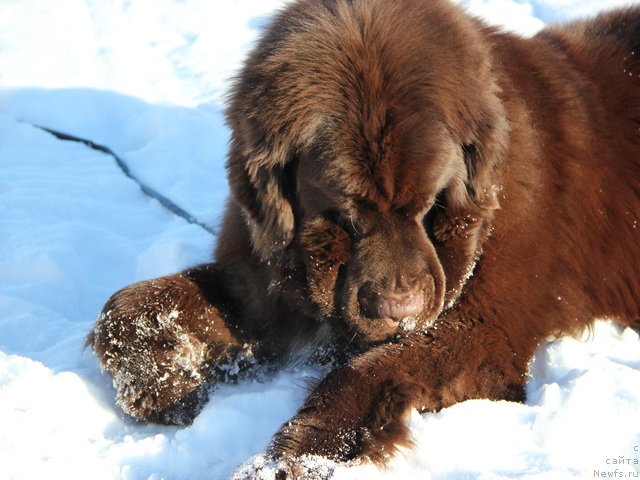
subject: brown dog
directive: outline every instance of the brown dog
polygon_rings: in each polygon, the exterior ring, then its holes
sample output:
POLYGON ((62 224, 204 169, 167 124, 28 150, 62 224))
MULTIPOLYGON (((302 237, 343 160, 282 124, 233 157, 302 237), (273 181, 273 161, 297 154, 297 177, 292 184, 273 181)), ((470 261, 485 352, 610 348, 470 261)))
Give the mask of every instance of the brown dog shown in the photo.
POLYGON ((227 117, 233 135, 227 164, 232 193, 216 251, 216 262, 170 276, 129 286, 109 299, 90 338, 102 367, 113 376, 121 408, 141 420, 186 424, 196 415, 213 381, 231 378, 254 363, 280 359, 291 349, 327 331, 343 363, 313 390, 303 407, 276 435, 269 452, 279 459, 314 453, 339 460, 361 457, 381 462, 408 440, 405 418, 411 407, 430 412, 469 398, 522 400, 528 365, 537 346, 550 336, 578 333, 599 317, 613 318, 626 326, 640 326, 640 139, 640 8, 621 10, 569 26, 547 29, 530 40, 491 29, 444 0, 299 0, 277 16, 240 73, 232 91, 227 117))

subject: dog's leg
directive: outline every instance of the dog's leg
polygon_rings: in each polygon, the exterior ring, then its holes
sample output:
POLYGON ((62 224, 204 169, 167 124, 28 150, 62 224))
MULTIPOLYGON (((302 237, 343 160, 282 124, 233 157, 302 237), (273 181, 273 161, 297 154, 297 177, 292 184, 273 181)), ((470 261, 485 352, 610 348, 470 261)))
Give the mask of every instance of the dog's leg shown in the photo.
POLYGON ((501 399, 523 401, 527 367, 537 340, 518 345, 501 329, 482 322, 463 322, 448 318, 426 333, 416 333, 397 343, 378 347, 354 359, 351 363, 333 371, 314 390, 296 416, 284 425, 272 440, 269 453, 281 465, 282 471, 278 478, 296 478, 306 455, 316 455, 338 461, 363 458, 383 465, 395 452, 397 447, 411 445, 406 421, 411 409, 422 411, 436 411, 463 400, 473 398, 501 399))
POLYGON ((240 329, 235 318, 233 301, 226 294, 229 278, 215 263, 194 268, 181 273, 131 285, 115 293, 106 304, 87 340, 99 358, 101 368, 112 376, 117 392, 117 403, 126 413, 139 420, 170 424, 190 424, 206 400, 209 387, 216 378, 232 376, 252 362, 251 342, 240 329))

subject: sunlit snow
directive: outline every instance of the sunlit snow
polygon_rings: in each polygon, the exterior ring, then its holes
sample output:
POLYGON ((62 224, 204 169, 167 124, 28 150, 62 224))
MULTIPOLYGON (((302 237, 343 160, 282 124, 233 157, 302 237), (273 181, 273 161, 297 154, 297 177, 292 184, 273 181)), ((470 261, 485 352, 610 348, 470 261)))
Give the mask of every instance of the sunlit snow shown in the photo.
MULTIPOLYGON (((225 86, 273 9, 285 4, 279 0, 58 0, 0 0, 0 479, 227 479, 245 461, 263 452, 272 434, 298 409, 309 386, 322 373, 316 368, 297 365, 259 380, 219 386, 192 426, 184 428, 137 424, 124 416, 116 405, 111 379, 101 373, 93 353, 83 349, 84 339, 109 295, 129 283, 173 272, 208 259, 216 238, 170 213, 122 173, 111 157, 77 143, 62 141, 35 126, 44 126, 105 144, 125 160, 136 175, 208 225, 217 226, 228 191, 223 164, 228 136, 221 113, 225 86)), ((437 414, 411 415, 411 429, 417 447, 398 456, 385 472, 370 465, 335 469, 335 479, 582 479, 616 472, 640 476, 640 341, 637 334, 602 321, 582 339, 561 339, 542 348, 532 365, 526 404, 478 400, 461 403, 437 414)), ((546 22, 561 21, 629 2, 588 0, 465 0, 471 11, 511 30, 533 36, 546 22)))

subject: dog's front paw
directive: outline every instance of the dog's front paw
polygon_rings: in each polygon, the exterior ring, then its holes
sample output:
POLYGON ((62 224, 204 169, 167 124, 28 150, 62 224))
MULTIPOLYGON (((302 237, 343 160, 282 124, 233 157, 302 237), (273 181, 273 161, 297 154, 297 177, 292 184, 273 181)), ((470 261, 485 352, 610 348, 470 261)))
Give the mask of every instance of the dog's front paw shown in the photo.
POLYGON ((234 474, 231 480, 327 480, 333 477, 334 472, 339 464, 323 457, 311 455, 305 455, 297 457, 292 456, 276 459, 263 455, 256 455, 238 468, 234 474))
POLYGON ((343 463, 368 462, 384 466, 401 448, 412 445, 408 428, 408 417, 411 411, 425 396, 424 389, 413 383, 390 379, 380 382, 366 370, 348 366, 333 371, 311 394, 297 415, 284 424, 272 439, 268 452, 271 457, 280 459, 303 458, 307 456, 316 456, 343 463))
POLYGON ((128 414, 138 420, 167 424, 187 425, 191 423, 206 401, 210 384, 216 371, 215 367, 242 351, 241 345, 228 329, 226 316, 206 294, 212 295, 202 284, 204 279, 212 284, 218 272, 212 267, 204 266, 187 272, 138 283, 116 292, 107 302, 87 340, 99 359, 101 368, 110 374, 117 391, 117 404, 128 414))

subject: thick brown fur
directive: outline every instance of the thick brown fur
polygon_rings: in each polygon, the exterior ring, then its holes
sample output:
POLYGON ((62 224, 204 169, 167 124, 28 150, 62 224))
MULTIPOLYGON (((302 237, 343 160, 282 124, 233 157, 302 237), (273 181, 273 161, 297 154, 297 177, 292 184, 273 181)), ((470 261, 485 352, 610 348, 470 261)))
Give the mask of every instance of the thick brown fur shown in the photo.
POLYGON ((640 8, 613 11, 592 20, 546 29, 528 40, 490 28, 443 0, 299 0, 277 15, 240 73, 230 94, 227 118, 232 134, 227 167, 232 191, 213 264, 125 288, 110 299, 91 338, 103 368, 116 379, 119 402, 128 414, 143 420, 188 423, 196 413, 206 388, 230 362, 281 358, 325 325, 332 330, 334 345, 354 356, 315 387, 300 412, 275 435, 269 453, 279 459, 316 453, 339 461, 364 457, 381 463, 409 438, 404 420, 412 407, 431 412, 469 398, 522 400, 529 363, 537 347, 549 337, 578 333, 600 317, 638 328, 640 311, 640 8))

